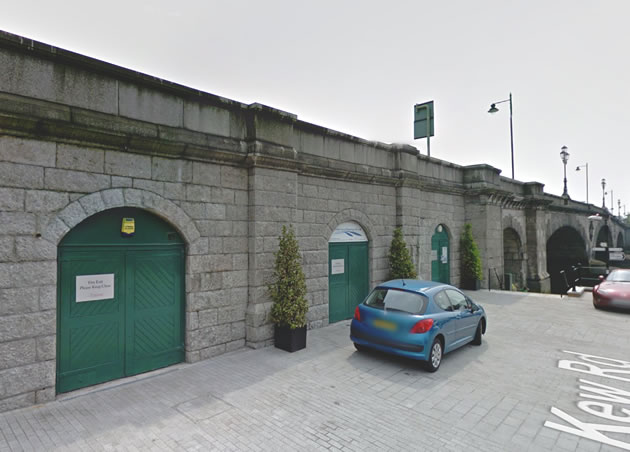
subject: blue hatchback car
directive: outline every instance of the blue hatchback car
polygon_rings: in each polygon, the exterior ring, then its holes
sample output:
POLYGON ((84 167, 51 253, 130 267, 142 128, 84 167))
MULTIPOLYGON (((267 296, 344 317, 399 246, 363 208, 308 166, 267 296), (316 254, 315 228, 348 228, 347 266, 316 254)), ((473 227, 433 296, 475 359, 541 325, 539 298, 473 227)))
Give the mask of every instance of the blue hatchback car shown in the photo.
POLYGON ((443 355, 466 344, 481 345, 482 337, 486 330, 487 320, 484 309, 455 287, 446 284, 428 281, 412 280, 392 280, 375 287, 362 303, 356 307, 354 317, 351 323, 351 332, 350 337, 359 352, 368 348, 423 361, 428 371, 434 372, 439 368, 443 355))

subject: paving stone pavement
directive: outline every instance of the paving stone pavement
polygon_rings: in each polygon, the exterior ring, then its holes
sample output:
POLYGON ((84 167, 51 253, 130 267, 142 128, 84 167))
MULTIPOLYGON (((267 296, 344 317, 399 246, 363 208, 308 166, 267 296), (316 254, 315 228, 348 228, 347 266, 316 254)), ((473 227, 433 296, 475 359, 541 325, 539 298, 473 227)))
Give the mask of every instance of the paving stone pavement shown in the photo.
MULTIPOLYGON (((588 292, 578 299, 559 296, 480 291, 468 293, 483 304, 488 314, 488 330, 481 347, 467 346, 446 356, 438 373, 427 373, 415 362, 375 353, 357 353, 348 338, 349 320, 309 332, 307 349, 291 354, 271 347, 257 350, 245 349, 194 364, 183 364, 151 373, 59 396, 55 402, 0 414, 0 451, 204 450, 247 451, 323 450, 360 451, 370 450, 509 451, 517 450, 590 451, 621 450, 612 446, 544 426, 545 421, 564 423, 550 412, 552 405, 585 422, 610 423, 577 408, 580 373, 558 368, 559 359, 576 359, 562 350, 630 360, 630 314, 593 310, 588 292)), ((589 375, 587 379, 630 391, 630 383, 589 375)), ((630 434, 605 434, 630 444, 630 434)))

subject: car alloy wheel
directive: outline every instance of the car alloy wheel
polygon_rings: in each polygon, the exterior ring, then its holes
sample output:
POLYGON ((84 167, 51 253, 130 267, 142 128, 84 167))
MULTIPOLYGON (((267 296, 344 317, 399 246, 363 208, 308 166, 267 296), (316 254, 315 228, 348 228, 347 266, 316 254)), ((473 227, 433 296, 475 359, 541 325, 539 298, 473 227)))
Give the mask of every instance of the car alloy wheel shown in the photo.
POLYGON ((441 363, 443 352, 442 348, 442 344, 440 340, 436 338, 431 346, 431 350, 429 358, 426 364, 427 370, 431 372, 435 372, 439 367, 441 363))

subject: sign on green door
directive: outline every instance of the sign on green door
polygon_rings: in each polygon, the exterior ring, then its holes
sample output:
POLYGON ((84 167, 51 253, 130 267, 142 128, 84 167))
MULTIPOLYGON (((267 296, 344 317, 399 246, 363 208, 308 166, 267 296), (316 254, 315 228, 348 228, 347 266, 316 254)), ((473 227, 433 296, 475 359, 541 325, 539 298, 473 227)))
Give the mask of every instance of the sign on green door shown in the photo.
POLYGON ((431 277, 432 281, 440 282, 450 284, 450 250, 448 234, 443 225, 438 225, 434 232, 431 241, 431 277))
POLYGON ((60 244, 59 255, 57 392, 64 392, 126 376, 133 375, 180 362, 184 359, 184 301, 184 247, 181 239, 171 226, 142 210, 123 208, 103 212, 85 220, 69 233, 60 244), (132 236, 121 234, 121 217, 134 217, 137 231, 132 236))
POLYGON ((352 317, 355 308, 365 297, 369 290, 369 267, 368 244, 365 234, 361 228, 356 223, 344 223, 336 229, 329 243, 329 322, 332 323, 352 317))

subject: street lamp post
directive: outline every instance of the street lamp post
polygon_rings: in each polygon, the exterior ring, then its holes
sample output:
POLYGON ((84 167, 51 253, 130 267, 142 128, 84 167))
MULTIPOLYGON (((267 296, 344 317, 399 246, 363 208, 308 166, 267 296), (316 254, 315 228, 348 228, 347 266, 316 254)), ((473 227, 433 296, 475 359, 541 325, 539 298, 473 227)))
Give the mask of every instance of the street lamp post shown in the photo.
POLYGON ((567 151, 568 148, 565 146, 563 146, 560 153, 561 159, 563 163, 564 169, 564 189, 562 197, 564 198, 565 205, 566 203, 567 205, 569 197, 567 189, 566 167, 569 158, 569 154, 567 151))
POLYGON ((495 113, 500 110, 496 107, 497 104, 505 102, 509 102, 510 108, 510 128, 511 150, 511 159, 512 179, 515 179, 514 172, 514 153, 513 132, 512 109, 512 93, 509 94, 509 99, 504 100, 493 103, 487 113, 495 113))
POLYGON ((576 167, 576 171, 580 171, 582 167, 586 169, 585 174, 586 172, 586 202, 588 205, 589 201, 589 196, 588 177, 588 163, 576 167))
POLYGON ((605 178, 602 178, 601 182, 602 190, 602 208, 605 209, 605 199, 606 191, 605 193, 606 182, 605 178))

